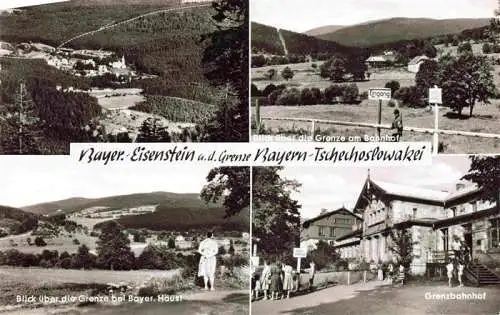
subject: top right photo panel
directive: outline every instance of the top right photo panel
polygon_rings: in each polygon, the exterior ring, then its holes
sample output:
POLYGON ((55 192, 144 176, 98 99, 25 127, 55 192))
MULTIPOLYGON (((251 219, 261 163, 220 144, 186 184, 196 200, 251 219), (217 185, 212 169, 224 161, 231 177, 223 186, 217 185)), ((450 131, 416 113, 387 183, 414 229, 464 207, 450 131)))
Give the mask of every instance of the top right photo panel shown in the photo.
POLYGON ((457 0, 453 1, 431 0, 363 0, 351 1, 329 0, 290 0, 286 1, 252 0, 250 4, 251 28, 251 89, 252 141, 387 142, 427 141, 432 143, 433 152, 443 154, 461 154, 500 153, 500 3, 495 0, 457 0))

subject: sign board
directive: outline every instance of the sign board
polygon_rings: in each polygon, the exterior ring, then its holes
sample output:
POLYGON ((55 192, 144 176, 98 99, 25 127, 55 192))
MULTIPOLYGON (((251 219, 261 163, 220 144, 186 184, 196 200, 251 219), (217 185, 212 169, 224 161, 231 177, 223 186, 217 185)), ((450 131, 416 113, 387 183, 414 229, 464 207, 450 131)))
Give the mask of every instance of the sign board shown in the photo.
POLYGON ((370 88, 368 92, 368 99, 373 100, 387 100, 387 101, 391 100, 392 96, 392 92, 390 88, 370 88))
POLYGON ((259 266, 260 261, 260 257, 258 256, 252 256, 251 259, 251 265, 254 266, 259 266))
POLYGON ((429 88, 429 103, 432 104, 442 104, 442 89, 440 88, 435 87, 433 88, 429 88))
POLYGON ((305 248, 294 248, 293 251, 293 257, 296 258, 303 258, 307 257, 307 249, 305 248))

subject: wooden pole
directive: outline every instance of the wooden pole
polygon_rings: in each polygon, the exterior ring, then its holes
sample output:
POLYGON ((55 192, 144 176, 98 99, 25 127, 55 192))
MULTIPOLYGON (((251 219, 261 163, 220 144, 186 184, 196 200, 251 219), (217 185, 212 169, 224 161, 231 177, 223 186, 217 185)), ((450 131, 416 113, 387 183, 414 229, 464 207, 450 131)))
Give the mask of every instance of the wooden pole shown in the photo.
POLYGON ((437 155, 438 153, 439 141, 439 130, 438 126, 439 118, 439 112, 438 103, 436 103, 434 104, 435 114, 435 125, 433 139, 433 151, 434 155, 437 155))
MULTIPOLYGON (((377 124, 379 125, 381 124, 382 108, 382 100, 379 100, 378 113, 378 117, 377 124)), ((381 129, 379 126, 377 129, 377 134, 379 139, 380 139, 381 133, 381 129)))
POLYGON ((261 119, 260 116, 260 106, 259 101, 260 100, 256 99, 255 120, 256 126, 256 133, 257 135, 260 134, 261 119))
POLYGON ((314 141, 316 128, 315 125, 315 120, 313 120, 315 119, 311 120, 311 133, 312 141, 314 141))

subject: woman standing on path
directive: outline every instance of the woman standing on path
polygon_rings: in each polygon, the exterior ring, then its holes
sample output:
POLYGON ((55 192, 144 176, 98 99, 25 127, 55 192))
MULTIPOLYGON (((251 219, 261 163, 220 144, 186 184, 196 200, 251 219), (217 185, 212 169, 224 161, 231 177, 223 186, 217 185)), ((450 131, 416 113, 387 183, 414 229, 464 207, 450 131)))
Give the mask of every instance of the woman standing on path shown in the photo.
POLYGON ((283 291, 286 292, 288 300, 290 297, 290 293, 293 289, 293 270, 292 266, 288 265, 284 265, 283 270, 283 291))
POLYGON ((271 269, 269 265, 267 260, 265 260, 263 270, 261 276, 261 288, 264 294, 264 298, 262 299, 267 300, 268 298, 268 294, 271 276, 271 269))
POLYGON ((278 264, 274 264, 271 268, 271 272, 269 290, 271 293, 271 300, 277 300, 279 296, 279 294, 281 290, 281 272, 282 272, 279 262, 278 264))

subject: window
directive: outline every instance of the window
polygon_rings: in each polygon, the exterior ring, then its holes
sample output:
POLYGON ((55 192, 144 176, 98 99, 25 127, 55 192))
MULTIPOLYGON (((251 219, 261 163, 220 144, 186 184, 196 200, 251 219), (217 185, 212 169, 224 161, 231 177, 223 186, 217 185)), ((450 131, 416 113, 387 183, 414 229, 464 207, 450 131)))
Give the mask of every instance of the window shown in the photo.
POLYGON ((495 220, 491 220, 490 235, 490 248, 493 248, 500 247, 500 243, 499 245, 500 239, 500 219, 493 219, 495 220))
POLYGON ((478 207, 477 201, 474 201, 472 204, 472 211, 475 212, 477 211, 477 205, 478 207))
POLYGON ((326 236, 326 230, 324 226, 319 226, 319 236, 326 236))
POLYGON ((414 220, 417 216, 417 208, 413 208, 413 218, 414 220))
POLYGON ((335 235, 335 228, 334 227, 330 227, 330 237, 334 237, 335 235))

